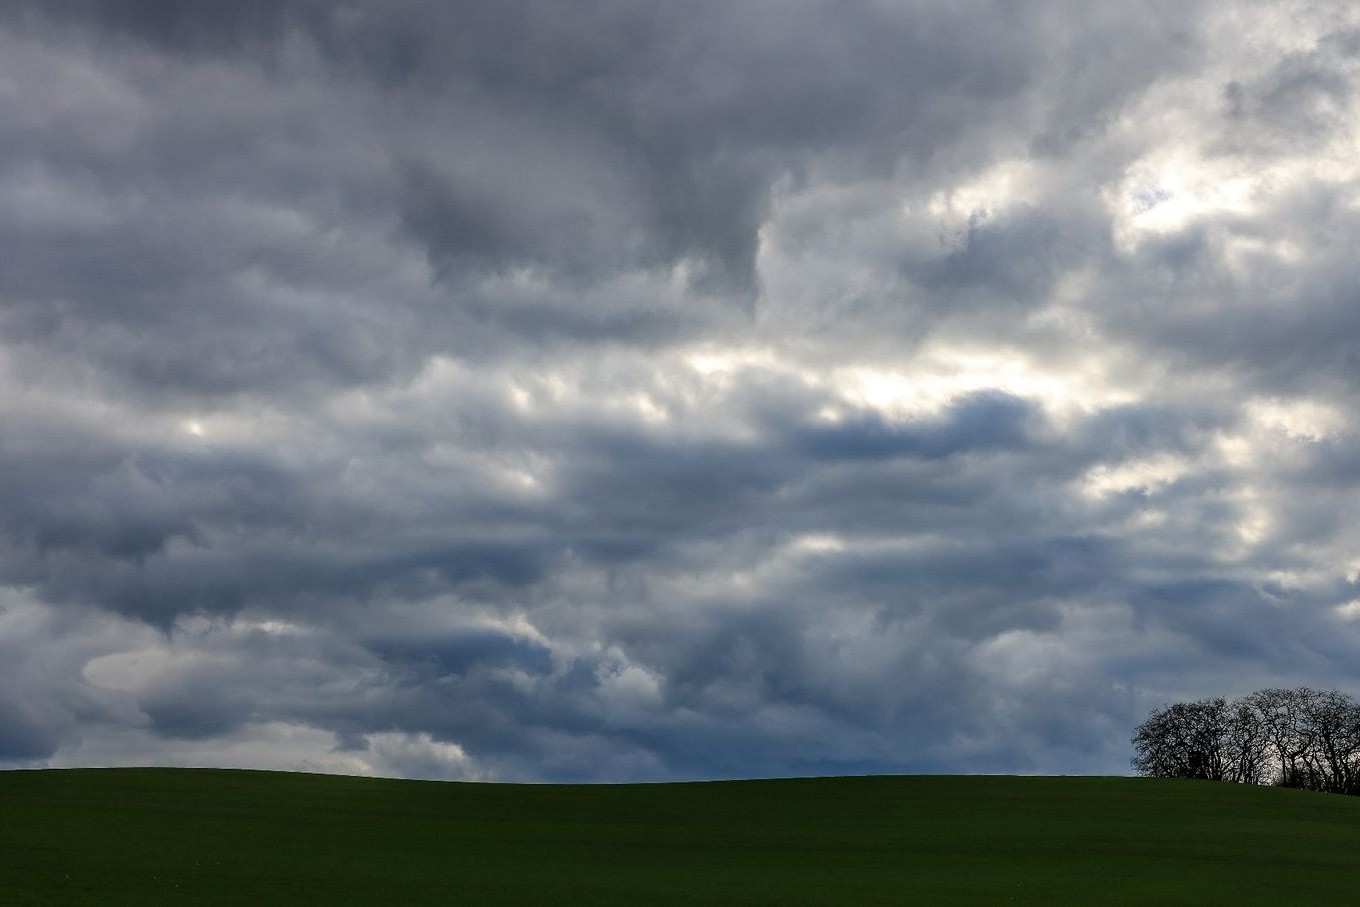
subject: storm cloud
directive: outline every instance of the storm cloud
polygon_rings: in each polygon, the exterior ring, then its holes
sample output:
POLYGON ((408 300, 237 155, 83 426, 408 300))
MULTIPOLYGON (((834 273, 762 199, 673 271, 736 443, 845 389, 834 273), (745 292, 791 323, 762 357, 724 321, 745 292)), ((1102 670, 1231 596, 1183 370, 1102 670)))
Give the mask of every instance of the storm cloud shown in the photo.
POLYGON ((626 780, 874 772, 1125 773, 1132 727, 1163 702, 1277 686, 1360 689, 1360 437, 1352 414, 1360 382, 1360 13, 1338 3, 890 2, 209 2, 17 0, 0 9, 0 765, 223 765, 496 780, 626 780))

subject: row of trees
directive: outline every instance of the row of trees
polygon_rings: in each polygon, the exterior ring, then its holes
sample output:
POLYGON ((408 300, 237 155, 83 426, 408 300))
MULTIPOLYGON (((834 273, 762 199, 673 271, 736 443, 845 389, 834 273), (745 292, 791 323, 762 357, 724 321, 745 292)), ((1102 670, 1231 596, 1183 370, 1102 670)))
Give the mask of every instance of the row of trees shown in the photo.
POLYGON ((1281 786, 1360 795, 1360 704, 1344 693, 1303 688, 1291 689, 1264 689, 1230 702, 1221 697, 1174 704, 1153 711, 1133 734, 1133 769, 1145 776, 1187 778, 1281 786))

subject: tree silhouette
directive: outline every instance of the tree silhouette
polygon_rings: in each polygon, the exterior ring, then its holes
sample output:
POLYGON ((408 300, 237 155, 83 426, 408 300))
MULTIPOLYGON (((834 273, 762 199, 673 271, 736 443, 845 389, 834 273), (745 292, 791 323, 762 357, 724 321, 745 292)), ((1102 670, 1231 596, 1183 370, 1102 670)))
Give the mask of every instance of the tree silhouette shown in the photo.
POLYGON ((1133 767, 1140 775, 1275 785, 1360 795, 1360 704, 1345 693, 1303 687, 1295 689, 1267 688, 1231 702, 1219 697, 1169 705, 1153 711, 1132 735, 1133 767))

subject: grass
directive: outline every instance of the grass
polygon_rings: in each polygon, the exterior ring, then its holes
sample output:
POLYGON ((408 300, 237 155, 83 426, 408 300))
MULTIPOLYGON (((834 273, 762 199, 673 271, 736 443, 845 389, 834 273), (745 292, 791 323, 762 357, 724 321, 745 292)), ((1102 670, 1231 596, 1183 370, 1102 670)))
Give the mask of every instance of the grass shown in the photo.
POLYGON ((879 777, 609 786, 456 784, 264 772, 156 769, 0 772, 0 904, 434 903, 445 904, 703 904, 1070 903, 1155 904, 1350 902, 1360 877, 1360 798, 1208 783, 1115 778, 879 777))

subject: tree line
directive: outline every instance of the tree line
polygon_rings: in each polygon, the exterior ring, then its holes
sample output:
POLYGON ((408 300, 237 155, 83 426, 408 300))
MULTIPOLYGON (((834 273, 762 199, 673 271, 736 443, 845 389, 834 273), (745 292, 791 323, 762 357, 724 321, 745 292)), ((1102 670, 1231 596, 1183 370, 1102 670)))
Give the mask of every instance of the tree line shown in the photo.
POLYGON ((1232 701, 1220 697, 1173 704, 1153 711, 1132 735, 1134 770, 1143 776, 1199 779, 1275 786, 1360 795, 1360 704, 1345 693, 1300 687, 1295 689, 1264 689, 1232 701))

